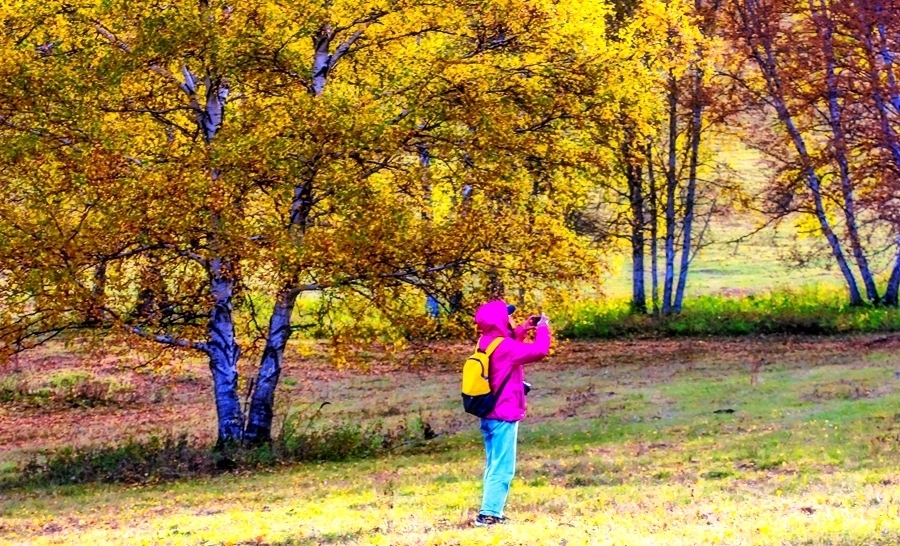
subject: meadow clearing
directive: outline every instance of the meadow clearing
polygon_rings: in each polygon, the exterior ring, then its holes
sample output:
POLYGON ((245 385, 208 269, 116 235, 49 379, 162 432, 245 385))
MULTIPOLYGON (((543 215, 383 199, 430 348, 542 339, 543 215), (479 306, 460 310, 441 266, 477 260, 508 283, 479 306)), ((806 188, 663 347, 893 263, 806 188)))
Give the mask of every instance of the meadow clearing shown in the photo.
MULTIPOLYGON (((470 525, 479 503, 483 450, 474 420, 459 410, 457 360, 466 354, 466 346, 444 346, 428 364, 411 369, 402 361, 374 363, 367 371, 333 369, 322 355, 289 359, 280 398, 306 404, 327 400, 326 417, 364 423, 422 418, 439 434, 424 445, 370 459, 336 463, 302 464, 250 473, 241 472, 166 483, 20 486, 6 489, 0 498, 0 544, 813 544, 892 544, 900 540, 900 414, 899 341, 892 336, 856 336, 841 338, 713 339, 563 343, 551 358, 531 369, 530 417, 521 426, 518 471, 507 512, 515 524, 484 530, 470 525)), ((113 356, 80 369, 99 378, 113 374, 137 393, 119 406, 13 413, 4 405, 0 426, 5 431, 0 458, 5 478, 34 450, 89 443, 116 442, 127 436, 182 431, 212 440, 210 393, 202 363, 187 363, 173 379, 137 372, 122 375, 113 356)), ((74 358, 50 350, 19 361, 13 372, 21 378, 75 372, 74 358)))

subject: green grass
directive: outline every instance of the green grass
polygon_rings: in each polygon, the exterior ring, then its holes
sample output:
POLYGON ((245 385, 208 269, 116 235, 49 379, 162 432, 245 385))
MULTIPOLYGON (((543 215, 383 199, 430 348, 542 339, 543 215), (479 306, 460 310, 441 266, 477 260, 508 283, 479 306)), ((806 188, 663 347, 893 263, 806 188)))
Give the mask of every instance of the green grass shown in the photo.
MULTIPOLYGON (((796 257, 810 252, 820 240, 817 235, 798 237, 795 223, 798 217, 788 218, 777 226, 766 225, 767 218, 759 212, 725 209, 726 214, 714 216, 705 231, 701 218, 695 219, 694 245, 703 244, 691 260, 685 296, 687 300, 700 296, 730 296, 788 289, 810 285, 842 287, 843 279, 827 253, 798 268, 796 257), (698 240, 703 231, 702 241, 698 240)), ((746 146, 732 135, 718 133, 710 143, 715 160, 734 172, 742 192, 750 196, 762 193, 772 173, 759 152, 746 146)), ((629 247, 614 251, 610 275, 597 283, 606 297, 616 299, 630 297, 632 277, 629 247)), ((890 253, 869 257, 874 271, 882 273, 891 265, 890 253)), ((659 241, 659 280, 661 293, 665 264, 664 243, 659 241)), ((645 280, 649 300, 651 284, 651 256, 647 243, 645 280)), ((704 177, 714 178, 719 175, 707 172, 704 177)), ((677 282, 679 256, 675 273, 677 282)), ((664 233, 664 226, 660 226, 660 233, 664 233)))
MULTIPOLYGON (((793 249, 806 250, 812 246, 813 239, 794 240, 791 227, 769 228, 751 236, 763 218, 726 217, 714 219, 711 231, 707 231, 705 245, 691 263, 685 295, 686 300, 709 295, 740 296, 754 293, 795 288, 799 286, 818 285, 834 288, 843 288, 843 280, 836 268, 832 267, 827 255, 821 260, 802 267, 797 267, 791 257, 793 249), (744 237, 749 239, 740 243, 730 242, 744 237)), ((613 261, 611 274, 599 283, 606 297, 618 299, 630 296, 632 282, 630 252, 623 249, 618 260, 613 261)), ((651 281, 649 247, 647 251, 645 278, 648 301, 651 295, 651 281)), ((659 290, 661 298, 664 270, 664 254, 659 254, 659 290)), ((878 262, 872 265, 878 272, 890 264, 878 262)))
MULTIPOLYGON (((8 492, 0 501, 0 544, 19 544, 679 544, 894 544, 900 537, 897 458, 900 454, 900 388, 898 346, 867 337, 826 341, 788 338, 768 342, 731 340, 568 345, 552 360, 528 372, 535 389, 529 399, 529 417, 521 426, 518 468, 507 511, 515 524, 485 531, 469 525, 479 503, 483 450, 474 421, 463 419, 457 432, 440 436, 426 451, 341 463, 309 464, 148 486, 92 485, 29 487, 8 492), (753 363, 762 361, 756 378, 753 363)), ((450 431, 460 412, 454 371, 429 370, 336 379, 319 384, 333 402, 335 420, 406 419, 423 411, 439 430, 450 431)))
POLYGON ((631 312, 629 300, 622 300, 575 303, 558 314, 562 323, 561 336, 574 339, 595 339, 637 336, 732 336, 768 334, 825 334, 891 332, 900 330, 900 309, 868 306, 850 307, 841 291, 817 286, 809 286, 802 289, 787 289, 737 296, 709 295, 696 297, 686 301, 681 314, 656 319, 647 315, 636 315, 631 312))
POLYGON ((131 403, 135 397, 133 386, 114 377, 96 377, 91 372, 84 370, 58 370, 48 374, 39 381, 27 381, 14 373, 0 379, 0 402, 19 407, 68 407, 123 406, 131 403))

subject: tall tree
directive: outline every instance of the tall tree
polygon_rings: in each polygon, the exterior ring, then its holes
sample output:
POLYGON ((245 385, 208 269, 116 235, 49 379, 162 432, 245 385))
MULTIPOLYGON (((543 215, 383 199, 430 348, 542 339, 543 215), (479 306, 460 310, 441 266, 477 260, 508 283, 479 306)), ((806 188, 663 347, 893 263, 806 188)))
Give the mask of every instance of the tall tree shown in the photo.
POLYGON ((184 0, 160 9, 145 3, 110 2, 84 6, 24 0, 0 10, 3 88, 0 92, 0 137, 3 141, 0 224, 1 332, 6 352, 24 349, 63 331, 86 326, 86 309, 117 331, 171 347, 202 352, 209 360, 218 415, 218 443, 266 441, 271 435, 273 401, 286 345, 297 326, 296 301, 307 293, 318 296, 321 323, 336 308, 355 310, 365 300, 360 321, 377 314, 403 324, 405 333, 417 326, 423 293, 485 290, 489 277, 528 290, 595 274, 593 258, 566 224, 570 212, 582 204, 588 186, 575 165, 586 149, 572 123, 593 107, 583 97, 623 92, 620 78, 596 67, 596 55, 607 55, 601 28, 606 8, 596 2, 475 4, 420 1, 280 5, 262 1, 245 4, 184 0), (237 392, 241 357, 255 337, 262 346, 246 423, 237 392), (432 204, 424 203, 419 151, 427 145, 432 204), (165 313, 155 304, 165 292, 165 313))
POLYGON ((707 97, 704 87, 704 51, 712 47, 710 36, 718 3, 692 2, 646 2, 617 2, 611 26, 615 42, 626 48, 648 50, 642 40, 653 40, 658 48, 651 54, 629 58, 632 77, 641 92, 623 97, 617 122, 621 129, 615 136, 603 135, 597 139, 599 145, 610 148, 613 157, 605 161, 619 167, 611 172, 604 170, 599 199, 601 205, 599 238, 627 240, 631 256, 632 310, 646 312, 645 268, 648 236, 651 259, 651 290, 655 313, 658 306, 664 314, 680 311, 686 286, 690 261, 696 253, 696 234, 693 230, 697 198, 713 192, 707 188, 697 188, 701 155, 701 136, 707 128, 703 122, 703 110, 707 97), (658 297, 659 279, 657 257, 660 217, 664 218, 664 272, 662 302, 658 297), (656 172, 665 174, 664 184, 656 185, 656 172), (680 272, 676 270, 679 249, 683 249, 680 272), (665 148, 660 152, 654 152, 659 145, 665 148), (650 161, 663 161, 659 166, 650 161), (661 42, 660 35, 668 37, 661 42))
MULTIPOLYGON (((897 24, 897 10, 887 9, 882 0, 860 0, 852 2, 837 12, 846 17, 847 33, 862 51, 860 64, 850 67, 866 85, 856 93, 848 93, 850 100, 864 104, 870 103, 874 114, 875 126, 859 131, 861 146, 880 168, 867 170, 882 173, 883 182, 874 193, 879 204, 880 216, 896 227, 899 223, 895 210, 897 181, 900 176, 900 143, 896 127, 897 117, 900 113, 900 89, 897 85, 894 69, 894 52, 898 46, 896 39, 891 40, 886 29, 897 24), (873 140, 869 135, 877 135, 873 140)), ((886 305, 897 306, 900 289, 900 239, 898 239, 896 256, 883 298, 886 305)))
POLYGON ((889 51, 879 51, 879 2, 834 3, 816 0, 800 3, 772 0, 730 1, 730 37, 747 64, 736 63, 732 72, 748 103, 773 113, 779 121, 778 132, 757 134, 760 147, 781 164, 780 177, 771 184, 770 210, 775 217, 798 213, 814 220, 845 282, 851 304, 894 302, 900 275, 900 260, 895 259, 885 298, 880 297, 871 261, 876 252, 872 246, 893 246, 897 233, 896 224, 887 219, 897 162, 891 160, 891 142, 894 130, 883 89, 891 86, 891 77, 884 70, 891 64, 889 51), (797 181, 803 181, 806 191, 798 192, 797 181), (858 286, 861 279, 865 297, 858 286))

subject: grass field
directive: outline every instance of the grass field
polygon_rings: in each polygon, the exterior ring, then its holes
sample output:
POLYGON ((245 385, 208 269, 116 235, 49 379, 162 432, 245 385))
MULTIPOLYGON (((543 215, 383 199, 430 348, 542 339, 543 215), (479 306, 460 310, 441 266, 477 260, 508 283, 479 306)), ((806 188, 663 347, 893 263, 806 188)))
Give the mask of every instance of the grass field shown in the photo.
MULTIPOLYGON (((802 544, 894 544, 900 541, 900 416, 899 341, 893 337, 852 337, 585 343, 565 344, 527 375, 535 387, 520 435, 518 472, 507 509, 514 524, 486 530, 470 526, 479 504, 483 453, 474 422, 459 410, 457 359, 465 354, 465 346, 441 347, 440 358, 413 370, 401 362, 374 365, 368 372, 335 371, 321 358, 289 359, 281 399, 307 404, 329 399, 327 418, 393 422, 420 416, 443 435, 415 451, 353 462, 297 465, 255 473, 227 474, 190 481, 136 485, 29 486, 3 491, 0 497, 0 544, 802 544)), ((136 393, 112 407, 17 409, 6 405, 0 414, 0 467, 7 476, 36 449, 105 442, 163 431, 185 431, 210 440, 211 397, 202 362, 191 363, 165 378, 147 372, 116 375, 136 393)), ((50 350, 19 361, 14 373, 21 382, 82 371, 100 379, 114 370, 114 358, 81 367, 64 354, 50 350)))
MULTIPOLYGON (((793 257, 798 253, 805 253, 821 242, 814 236, 797 238, 792 218, 777 227, 766 227, 757 233, 765 219, 760 215, 749 213, 733 213, 727 216, 715 218, 705 236, 703 247, 691 262, 686 298, 702 295, 714 295, 741 297, 751 293, 815 286, 844 288, 843 280, 828 252, 818 253, 819 258, 800 268, 793 257)), ((624 251, 613 261, 609 275, 601 281, 604 296, 615 300, 630 298, 631 292, 631 264, 624 251)), ((871 257, 871 265, 880 282, 879 286, 882 291, 890 270, 892 256, 888 253, 871 257)), ((661 241, 658 259, 661 298, 665 261, 663 246, 661 241)), ((648 245, 645 278, 648 301, 650 297, 651 275, 648 245)))

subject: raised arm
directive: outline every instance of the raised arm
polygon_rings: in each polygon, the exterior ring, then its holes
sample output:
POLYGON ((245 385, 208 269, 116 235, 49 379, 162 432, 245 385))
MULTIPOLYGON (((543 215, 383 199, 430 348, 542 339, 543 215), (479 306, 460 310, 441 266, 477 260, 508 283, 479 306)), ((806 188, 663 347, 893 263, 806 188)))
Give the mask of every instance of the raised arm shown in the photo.
POLYGON ((535 340, 531 343, 519 341, 518 336, 518 327, 516 330, 516 335, 517 339, 511 342, 506 342, 512 345, 510 349, 512 358, 515 363, 522 365, 536 362, 546 357, 549 353, 551 338, 549 324, 542 319, 542 323, 538 325, 535 331, 535 340))
POLYGON ((533 330, 534 326, 529 325, 527 321, 526 322, 515 327, 514 332, 514 339, 517 341, 524 341, 529 331, 533 330))

